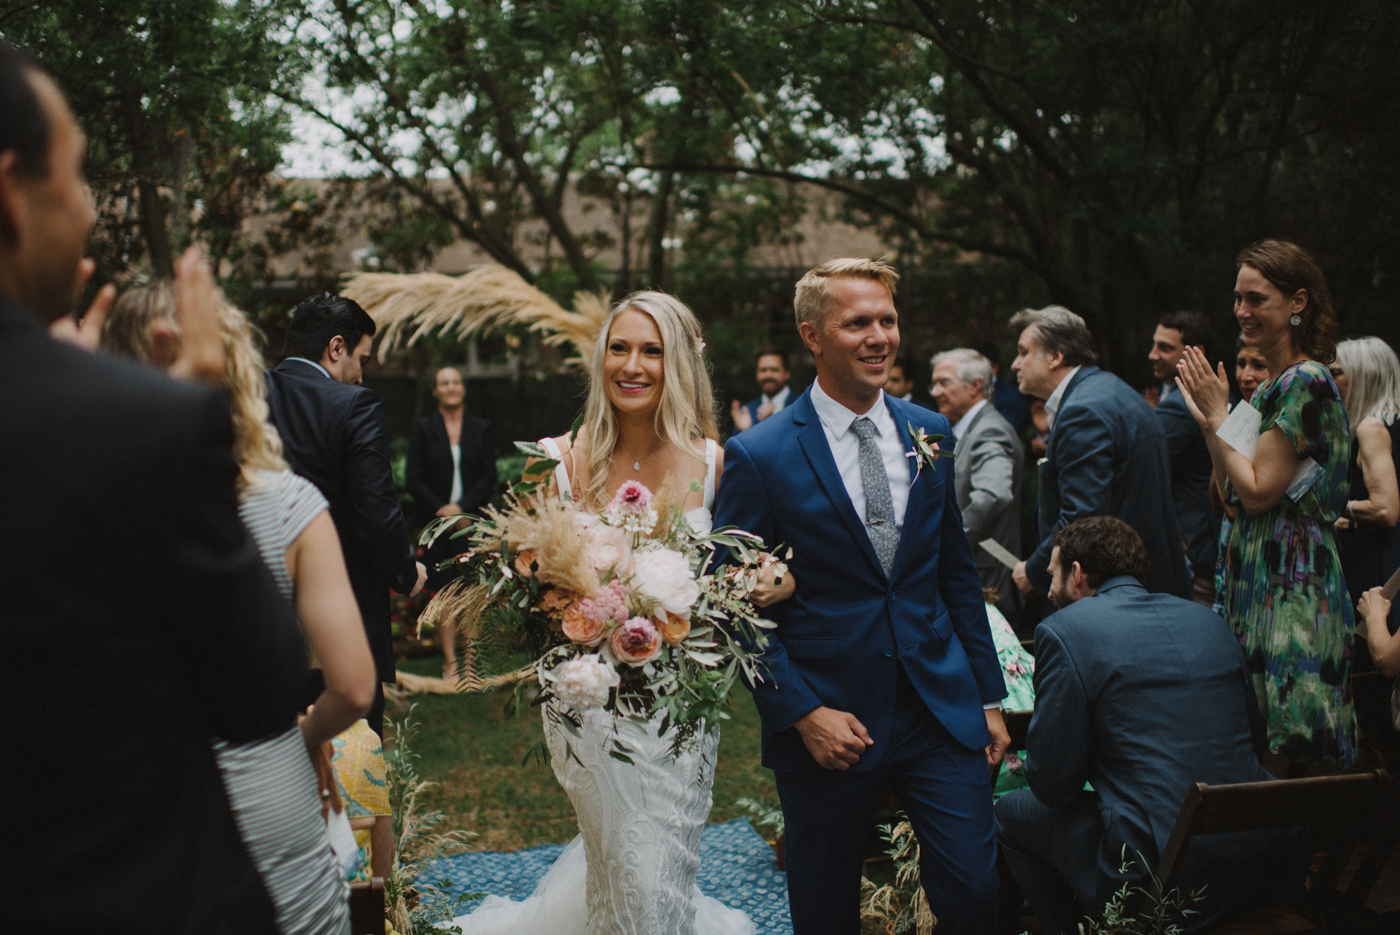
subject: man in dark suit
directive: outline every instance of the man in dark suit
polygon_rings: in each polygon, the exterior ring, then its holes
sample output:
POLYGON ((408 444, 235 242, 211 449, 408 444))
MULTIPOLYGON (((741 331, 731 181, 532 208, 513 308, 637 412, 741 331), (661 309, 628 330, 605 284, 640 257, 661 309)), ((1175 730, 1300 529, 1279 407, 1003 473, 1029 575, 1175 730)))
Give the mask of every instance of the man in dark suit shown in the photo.
POLYGON ((887 782, 896 792, 920 841, 922 882, 943 933, 982 933, 995 931, 996 891, 988 761, 999 762, 1009 742, 999 708, 1006 691, 987 620, 981 590, 953 491, 955 465, 947 458, 926 464, 913 458, 912 429, 948 436, 946 417, 882 393, 899 341, 893 269, 877 260, 841 259, 819 265, 798 283, 795 306, 800 331, 816 362, 818 380, 792 406, 728 441, 714 524, 748 529, 771 546, 790 545, 796 594, 766 611, 778 626, 764 654, 765 674, 752 693, 762 719, 762 765, 773 768, 786 822, 788 887, 795 935, 848 934, 859 930, 859 894, 865 847, 879 795, 887 782))
POLYGON ((1162 316, 1155 331, 1149 357, 1155 378, 1162 384, 1162 395, 1154 410, 1167 438, 1172 479, 1172 496, 1179 527, 1184 539, 1193 579, 1192 598, 1206 607, 1214 603, 1214 580, 1221 521, 1211 508, 1209 493, 1212 463, 1204 434, 1187 407, 1182 393, 1175 383, 1177 367, 1186 346, 1198 346, 1205 352, 1210 336, 1210 322, 1202 313, 1194 311, 1175 311, 1162 316))
MULTIPOLYGON (((273 933, 273 909, 238 836, 210 745, 213 736, 242 743, 288 730, 305 677, 305 645, 237 513, 228 403, 215 391, 53 341, 44 327, 72 312, 84 246, 95 217, 81 172, 85 140, 58 88, 37 64, 0 41, 0 400, 0 516, 0 657, 7 661, 0 702, 12 726, 6 782, 15 793, 5 820, 5 856, 0 863, 0 903, 7 930, 33 932, 273 933)), ((197 310, 217 321, 217 302, 208 268, 187 257, 180 264, 181 316, 189 326, 197 310)))
POLYGON ((952 424, 956 465, 955 492, 983 588, 997 591, 997 605, 1014 629, 1020 622, 1021 595, 1012 580, 1011 570, 979 546, 985 540, 994 539, 1015 556, 1021 552, 1020 509, 1024 457, 1019 437, 994 406, 991 396, 993 373, 989 360, 970 348, 958 348, 937 354, 932 360, 933 369, 931 394, 952 424))
POLYGON ((885 393, 890 396, 935 411, 939 411, 936 401, 921 392, 916 393, 915 384, 914 369, 907 360, 897 360, 891 365, 890 374, 884 388, 885 393))
POLYGON ((1055 532, 1082 516, 1115 515, 1135 529, 1144 541, 1150 565, 1143 582, 1149 591, 1189 597, 1191 584, 1175 516, 1166 439, 1158 420, 1144 399, 1118 377, 1096 367, 1097 353, 1083 319, 1060 306, 1023 311, 1012 318, 1011 327, 1019 332, 1018 355, 1012 366, 1024 394, 1043 399, 1051 428, 1046 455, 1039 463, 1038 506, 1040 544, 1012 573, 1024 594, 1043 594, 1050 583, 1049 559, 1055 532))
MULTIPOLYGON (((995 806, 1000 849, 1047 935, 1073 930, 1064 882, 1094 917, 1125 882, 1141 888, 1156 867, 1191 783, 1268 782, 1272 777, 1262 768, 1263 726, 1240 645, 1218 615, 1187 600, 1146 591, 1139 583, 1148 565, 1140 536, 1124 522, 1113 517, 1090 517, 1069 524, 1054 536, 1050 598, 1061 609, 1038 625, 1035 636, 1036 704, 1028 732, 1025 770, 1030 789, 1007 794, 995 806)), ((1204 900, 1190 926, 1206 925, 1227 909, 1268 893, 1290 861, 1293 832, 1210 835, 1193 841, 1177 885, 1183 897, 1205 884, 1204 900)))
POLYGON ((755 378, 761 393, 760 397, 742 405, 736 400, 731 404, 731 413, 736 433, 750 428, 786 407, 792 399, 789 387, 790 373, 787 351, 771 345, 760 349, 757 356, 755 378))
POLYGON ((379 683, 374 704, 365 716, 372 728, 381 735, 384 704, 382 683, 395 681, 389 589, 411 596, 424 586, 426 566, 416 562, 392 474, 387 424, 380 401, 373 392, 361 386, 362 367, 369 355, 376 325, 356 302, 327 292, 302 302, 294 311, 286 340, 286 359, 267 375, 270 415, 281 436, 287 460, 294 471, 313 482, 325 496, 342 545, 348 571, 374 658, 379 683))

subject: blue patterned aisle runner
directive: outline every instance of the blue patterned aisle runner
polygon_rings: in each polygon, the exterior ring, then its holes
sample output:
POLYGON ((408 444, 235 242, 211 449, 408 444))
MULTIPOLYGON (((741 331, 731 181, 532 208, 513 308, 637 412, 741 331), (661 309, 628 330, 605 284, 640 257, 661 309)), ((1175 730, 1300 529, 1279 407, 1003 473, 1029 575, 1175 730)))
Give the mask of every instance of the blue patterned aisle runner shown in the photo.
MULTIPOLYGON (((702 833, 700 850, 701 864, 697 882, 701 892, 748 914, 755 924, 757 935, 792 935, 785 874, 777 870, 773 850, 744 818, 723 824, 707 826, 702 833)), ((566 845, 552 844, 517 852, 471 852, 440 859, 429 866, 425 877, 435 880, 452 879, 454 892, 481 892, 522 900, 529 896, 566 845)))

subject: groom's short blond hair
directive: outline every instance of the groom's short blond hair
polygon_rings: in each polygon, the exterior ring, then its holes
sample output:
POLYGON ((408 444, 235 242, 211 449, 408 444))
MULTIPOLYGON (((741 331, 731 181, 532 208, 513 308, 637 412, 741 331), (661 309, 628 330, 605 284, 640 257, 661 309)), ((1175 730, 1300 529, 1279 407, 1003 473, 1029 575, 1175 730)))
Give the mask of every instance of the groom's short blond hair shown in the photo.
POLYGON ((797 326, 807 321, 820 330, 835 303, 830 281, 839 278, 865 278, 881 282, 894 297, 899 273, 881 257, 877 259, 859 258, 840 258, 827 261, 809 270, 796 284, 794 306, 797 326))

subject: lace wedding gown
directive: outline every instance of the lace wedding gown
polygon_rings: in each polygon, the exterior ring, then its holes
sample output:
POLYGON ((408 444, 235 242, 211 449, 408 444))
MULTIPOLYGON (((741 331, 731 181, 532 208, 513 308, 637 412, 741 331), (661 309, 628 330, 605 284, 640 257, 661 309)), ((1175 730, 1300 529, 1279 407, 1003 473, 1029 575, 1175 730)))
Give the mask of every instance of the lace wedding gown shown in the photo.
MULTIPOLYGON (((453 920, 465 935, 752 935, 755 927, 746 914, 701 894, 696 885, 701 834, 711 807, 711 791, 719 739, 718 728, 699 736, 674 761, 670 757, 670 735, 660 735, 655 721, 643 725, 619 719, 602 710, 587 711, 577 737, 562 725, 562 712, 550 702, 544 716, 545 736, 555 774, 576 809, 581 833, 565 849, 529 898, 521 902, 490 895, 471 913, 453 920), (630 749, 631 765, 610 757, 614 738, 630 749)), ((709 532, 715 484, 716 442, 707 441, 704 505, 684 514, 693 530, 709 532)), ((561 497, 572 498, 571 486, 558 447, 549 438, 542 442, 553 459, 561 461, 555 472, 561 497)))

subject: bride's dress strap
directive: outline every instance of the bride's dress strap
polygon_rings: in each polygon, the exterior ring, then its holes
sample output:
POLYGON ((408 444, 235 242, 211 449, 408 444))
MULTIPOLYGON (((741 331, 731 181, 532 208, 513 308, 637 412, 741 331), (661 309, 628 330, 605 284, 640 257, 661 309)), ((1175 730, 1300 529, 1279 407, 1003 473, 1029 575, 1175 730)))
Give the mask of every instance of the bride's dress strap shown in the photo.
MULTIPOLYGON (((561 499, 572 502, 573 494, 570 479, 566 468, 563 454, 555 440, 551 437, 540 439, 540 443, 552 460, 559 462, 554 471, 557 486, 561 499)), ((711 489, 707 487, 707 492, 711 489)))
POLYGON ((706 476, 703 493, 703 505, 706 510, 712 512, 716 493, 716 473, 718 446, 714 439, 706 439, 706 476))

